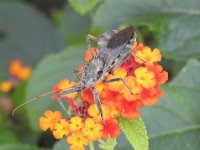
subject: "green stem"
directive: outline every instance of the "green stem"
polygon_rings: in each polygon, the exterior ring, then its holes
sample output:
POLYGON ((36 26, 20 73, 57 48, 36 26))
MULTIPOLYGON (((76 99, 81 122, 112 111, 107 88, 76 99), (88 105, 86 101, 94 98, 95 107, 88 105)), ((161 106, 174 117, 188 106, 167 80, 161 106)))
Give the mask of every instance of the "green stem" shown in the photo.
POLYGON ((95 150, 94 147, 94 146, 93 142, 90 142, 89 145, 90 150, 95 150))

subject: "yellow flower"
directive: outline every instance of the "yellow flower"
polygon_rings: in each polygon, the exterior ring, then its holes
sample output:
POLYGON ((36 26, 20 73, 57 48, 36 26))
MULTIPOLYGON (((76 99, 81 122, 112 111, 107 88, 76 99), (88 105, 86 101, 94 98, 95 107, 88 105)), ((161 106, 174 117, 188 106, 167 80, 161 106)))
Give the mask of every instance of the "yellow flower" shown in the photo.
MULTIPOLYGON (((111 75, 106 76, 106 79, 109 80, 115 78, 122 78, 126 77, 127 73, 127 71, 123 68, 121 67, 119 68, 111 75)), ((124 86, 122 81, 115 81, 117 82, 107 83, 107 87, 108 86, 110 90, 115 91, 120 91, 121 87, 122 89, 123 87, 124 86)))
MULTIPOLYGON (((92 104, 88 109, 88 114, 93 117, 93 119, 97 122, 101 122, 102 119, 99 112, 96 104, 92 104)), ((103 115, 104 120, 110 119, 111 115, 111 111, 109 107, 105 105, 102 104, 101 107, 102 107, 103 115)))
POLYGON ((5 93, 9 93, 11 91, 12 87, 12 85, 10 81, 2 81, 0 84, 0 91, 4 92, 5 93))
POLYGON ((87 135, 88 140, 91 141, 95 141, 99 139, 99 137, 100 139, 102 135, 102 131, 103 127, 102 124, 98 123, 94 123, 96 122, 91 118, 87 118, 85 121, 85 127, 83 129, 83 133, 86 137, 87 135))
POLYGON ((140 67, 138 68, 134 71, 136 78, 136 83, 143 86, 145 88, 150 88, 154 86, 156 84, 155 75, 153 72, 148 70, 148 69, 144 67, 140 67))
MULTIPOLYGON (((151 48, 150 48, 146 46, 146 48, 145 46, 142 50, 136 51, 136 55, 140 58, 145 61, 145 64, 149 64, 153 65, 154 62, 157 62, 161 60, 161 55, 160 50, 156 48, 152 51, 151 48)), ((134 60, 139 63, 143 63, 144 62, 137 58, 134 60)))
POLYGON ((69 128, 70 126, 70 131, 73 132, 80 130, 84 125, 84 123, 83 123, 81 118, 79 116, 75 116, 70 119, 70 123, 69 128))
POLYGON ((62 139, 65 134, 66 136, 70 133, 69 128, 69 122, 65 119, 63 119, 61 120, 57 123, 55 125, 54 129, 53 134, 56 139, 62 139))
POLYGON ((124 98, 129 101, 132 101, 138 99, 138 94, 141 93, 142 89, 142 87, 136 83, 136 80, 134 76, 129 76, 124 79, 128 85, 130 89, 133 94, 133 96, 128 89, 124 86, 121 90, 120 93, 122 93, 124 98))
POLYGON ((117 117, 121 116, 120 115, 120 111, 118 110, 114 107, 110 107, 111 111, 111 116, 112 118, 117 117))
POLYGON ((84 136, 82 132, 75 132, 73 133, 69 136, 68 136, 66 141, 67 143, 72 145, 70 148, 70 150, 82 150, 82 149, 84 150, 85 149, 84 145, 85 147, 88 143, 88 139, 85 137, 84 136))
POLYGON ((62 119, 62 115, 61 112, 57 111, 54 112, 50 111, 45 111, 44 116, 40 117, 39 124, 40 122, 40 128, 44 131, 46 131, 49 127, 51 131, 53 131, 56 123, 62 119))

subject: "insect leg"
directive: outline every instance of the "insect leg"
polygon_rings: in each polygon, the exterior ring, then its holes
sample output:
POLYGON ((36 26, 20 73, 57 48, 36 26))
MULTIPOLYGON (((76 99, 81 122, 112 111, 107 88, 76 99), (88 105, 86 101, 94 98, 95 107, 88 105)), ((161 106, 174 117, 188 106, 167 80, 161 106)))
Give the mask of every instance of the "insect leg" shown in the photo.
POLYGON ((66 108, 62 102, 61 98, 59 97, 56 98, 56 99, 59 104, 59 105, 61 109, 65 114, 68 119, 69 115, 69 114, 66 108))
POLYGON ((99 112, 101 116, 103 122, 104 122, 103 113, 100 100, 99 97, 99 96, 95 87, 91 87, 92 89, 92 91, 94 98, 96 104, 99 112))
POLYGON ((127 83, 121 78, 112 78, 114 79, 106 80, 101 80, 105 83, 110 83, 120 81, 122 81, 125 86, 129 91, 131 94, 131 95, 135 95, 134 94, 131 90, 127 83))
POLYGON ((92 57, 93 59, 94 57, 94 55, 92 51, 91 40, 97 41, 97 38, 93 36, 88 34, 86 38, 87 45, 89 50, 92 57))
POLYGON ((76 76, 78 80, 80 79, 78 75, 82 72, 76 69, 73 69, 73 72, 76 76))
POLYGON ((62 102, 61 98, 66 95, 69 94, 73 93, 78 91, 80 89, 78 89, 74 87, 74 88, 69 89, 62 91, 57 95, 56 99, 58 102, 62 110, 65 112, 66 116, 69 116, 68 112, 66 108, 62 102))
POLYGON ((131 54, 140 60, 144 63, 146 62, 141 58, 134 53, 136 52, 132 52, 131 54))

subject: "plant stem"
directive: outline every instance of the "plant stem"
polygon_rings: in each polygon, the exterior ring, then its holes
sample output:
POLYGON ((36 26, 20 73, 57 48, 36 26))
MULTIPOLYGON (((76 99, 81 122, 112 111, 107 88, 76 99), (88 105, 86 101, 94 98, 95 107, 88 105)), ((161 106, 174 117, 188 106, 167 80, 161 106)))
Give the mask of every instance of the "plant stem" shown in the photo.
POLYGON ((95 150, 94 147, 94 146, 93 142, 90 142, 89 145, 90 150, 95 150))

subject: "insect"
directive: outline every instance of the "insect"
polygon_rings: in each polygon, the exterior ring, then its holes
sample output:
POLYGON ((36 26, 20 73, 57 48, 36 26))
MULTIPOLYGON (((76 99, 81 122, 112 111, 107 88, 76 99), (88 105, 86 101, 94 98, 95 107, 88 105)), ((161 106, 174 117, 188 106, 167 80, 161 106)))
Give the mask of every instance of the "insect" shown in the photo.
POLYGON ((83 90, 87 88, 91 88, 94 98, 97 107, 103 121, 103 115, 100 101, 99 96, 95 87, 94 84, 100 80, 105 83, 109 83, 121 81, 127 89, 128 90, 129 90, 131 94, 133 94, 131 90, 125 81, 121 78, 114 78, 109 80, 105 80, 104 77, 107 75, 112 73, 121 66, 124 61, 130 54, 131 53, 138 58, 132 51, 133 44, 136 42, 136 35, 133 29, 133 27, 128 27, 123 30, 119 31, 120 30, 114 30, 105 33, 98 38, 95 37, 91 35, 86 36, 88 48, 92 57, 92 58, 88 63, 84 63, 82 71, 77 70, 73 70, 77 77, 80 73, 81 77, 79 81, 75 86, 70 89, 65 90, 60 92, 57 96, 57 99, 61 106, 65 109, 61 101, 61 97, 71 93, 83 90), (97 53, 95 57, 94 54, 93 55, 91 44, 91 40, 93 40, 97 42, 97 53))
MULTIPOLYGON (((132 48, 136 41, 136 34, 132 26, 126 28, 122 30, 114 30, 107 32, 103 34, 99 37, 97 38, 89 34, 86 38, 87 43, 90 54, 92 57, 90 61, 86 63, 86 61, 83 65, 83 69, 81 71, 74 69, 73 70, 73 71, 77 77, 81 76, 81 78, 78 78, 79 80, 77 84, 71 88, 64 90, 59 93, 58 93, 56 98, 62 109, 67 113, 67 111, 64 105, 61 100, 61 98, 68 94, 84 90, 87 88, 91 88, 95 102, 102 119, 103 121, 103 114, 102 110, 99 96, 96 89, 94 85, 96 82, 101 81, 105 83, 119 82, 123 82, 124 86, 128 89, 132 95, 133 93, 125 81, 121 78, 115 78, 108 80, 104 79, 106 75, 111 74, 117 69, 118 69, 131 53, 136 57, 141 60, 133 51, 132 53, 132 48), (97 44, 97 53, 95 57, 92 51, 91 42, 92 40, 96 42, 97 44)), ((45 95, 40 95, 43 96, 45 95)))

